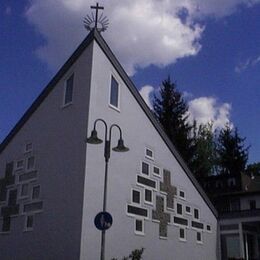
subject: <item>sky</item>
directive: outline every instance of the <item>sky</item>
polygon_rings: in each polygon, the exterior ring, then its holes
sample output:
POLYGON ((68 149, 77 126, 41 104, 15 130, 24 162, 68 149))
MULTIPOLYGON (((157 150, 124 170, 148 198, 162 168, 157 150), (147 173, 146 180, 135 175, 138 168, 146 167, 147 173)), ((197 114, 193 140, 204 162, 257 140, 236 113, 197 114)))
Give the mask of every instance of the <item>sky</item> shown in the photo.
MULTIPOLYGON (((250 145, 249 156, 249 163, 260 162, 260 140, 259 136, 260 112, 260 0, 108 0, 98 1, 104 8, 104 14, 109 18, 109 27, 102 35, 136 86, 147 103, 151 108, 153 94, 157 94, 162 81, 169 76, 177 85, 178 90, 182 92, 189 107, 190 120, 196 119, 200 124, 212 121, 215 129, 220 129, 227 123, 237 127, 240 135, 246 138, 246 145, 250 145)), ((83 20, 86 15, 91 13, 90 6, 97 2, 88 0, 0 0, 0 142, 3 140, 62 65, 86 36, 88 32, 83 25, 83 20)))

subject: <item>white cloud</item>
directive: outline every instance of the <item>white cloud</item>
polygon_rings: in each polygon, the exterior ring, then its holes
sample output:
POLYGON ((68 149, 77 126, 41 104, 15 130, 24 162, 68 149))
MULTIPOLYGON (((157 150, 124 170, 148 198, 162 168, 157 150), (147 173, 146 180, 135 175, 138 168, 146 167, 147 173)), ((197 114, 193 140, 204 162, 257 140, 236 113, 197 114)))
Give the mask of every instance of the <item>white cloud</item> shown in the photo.
MULTIPOLYGON (((182 57, 196 55, 201 48, 200 41, 203 31, 203 27, 194 19, 208 15, 221 16, 230 14, 239 4, 243 3, 252 5, 260 0, 185 0, 181 1, 177 0, 114 0, 106 1, 104 0, 99 3, 104 5, 105 9, 104 13, 109 17, 110 23, 108 31, 103 34, 124 67, 131 76, 137 68, 143 68, 152 64, 162 67, 175 62, 182 57)), ((46 40, 45 44, 36 50, 37 55, 54 70, 63 63, 81 41, 87 34, 83 26, 82 21, 85 16, 90 13, 90 6, 96 3, 90 0, 30 0, 30 4, 26 14, 28 21, 36 27, 37 31, 41 33, 46 40)))
POLYGON ((240 73, 251 67, 253 67, 257 65, 260 61, 260 56, 258 56, 254 58, 249 58, 244 61, 239 63, 235 68, 235 72, 238 73, 240 73))
POLYGON ((213 129, 222 128, 228 123, 232 126, 232 124, 230 121, 230 116, 231 106, 229 103, 225 103, 219 104, 216 99, 217 98, 209 97, 201 97, 192 100, 188 102, 189 108, 189 113, 190 117, 189 118, 192 123, 194 119, 196 120, 198 124, 205 124, 209 122, 213 122, 213 129))
POLYGON ((146 103, 151 110, 153 109, 151 98, 151 94, 154 92, 154 88, 152 86, 148 85, 144 86, 140 89, 140 91, 139 92, 146 103))

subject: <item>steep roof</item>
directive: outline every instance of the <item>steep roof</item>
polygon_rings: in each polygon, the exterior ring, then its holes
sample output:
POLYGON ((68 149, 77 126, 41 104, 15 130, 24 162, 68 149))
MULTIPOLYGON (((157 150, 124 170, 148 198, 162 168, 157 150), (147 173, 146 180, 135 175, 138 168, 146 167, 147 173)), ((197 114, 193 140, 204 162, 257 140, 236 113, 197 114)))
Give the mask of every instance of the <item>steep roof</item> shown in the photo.
POLYGON ((0 155, 5 148, 30 117, 33 114, 63 76, 82 53, 89 45, 94 39, 103 51, 106 56, 110 61, 134 97, 157 131, 166 144, 189 178, 202 197, 213 213, 217 217, 218 213, 204 191, 199 184, 176 149, 171 142, 165 133, 161 126, 155 118, 151 111, 148 107, 131 80, 126 73, 107 44, 103 38, 98 31, 94 29, 88 35, 62 67, 34 102, 31 106, 25 113, 15 126, 0 145, 0 155))

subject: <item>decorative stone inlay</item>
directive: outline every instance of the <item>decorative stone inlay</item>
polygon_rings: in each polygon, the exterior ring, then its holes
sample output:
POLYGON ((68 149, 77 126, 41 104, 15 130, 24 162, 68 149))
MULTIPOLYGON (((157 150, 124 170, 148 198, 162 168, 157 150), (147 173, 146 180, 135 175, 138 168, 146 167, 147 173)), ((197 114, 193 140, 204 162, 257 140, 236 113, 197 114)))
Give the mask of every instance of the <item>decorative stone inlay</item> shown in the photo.
POLYGON ((158 220, 159 222, 159 236, 162 237, 167 237, 167 226, 169 222, 170 224, 170 214, 165 212, 164 209, 164 198, 160 196, 156 196, 156 210, 153 210, 152 213, 152 219, 154 220, 158 220))
POLYGON ((174 209, 174 197, 177 193, 177 189, 176 187, 171 185, 171 173, 167 170, 164 169, 163 172, 163 182, 160 182, 160 191, 165 192, 167 195, 166 204, 167 208, 174 209))

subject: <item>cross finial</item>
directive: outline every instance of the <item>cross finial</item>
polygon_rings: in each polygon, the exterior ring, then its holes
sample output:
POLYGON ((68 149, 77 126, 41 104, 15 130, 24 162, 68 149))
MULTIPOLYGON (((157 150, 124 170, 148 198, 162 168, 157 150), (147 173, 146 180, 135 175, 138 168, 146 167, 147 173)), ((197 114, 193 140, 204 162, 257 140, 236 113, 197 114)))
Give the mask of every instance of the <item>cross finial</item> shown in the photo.
POLYGON ((106 16, 103 17, 103 12, 99 17, 99 10, 103 10, 104 8, 104 7, 99 5, 97 2, 95 6, 91 6, 91 9, 95 9, 95 17, 93 13, 91 13, 91 18, 88 14, 85 18, 84 21, 85 28, 90 31, 95 28, 96 29, 100 32, 106 30, 108 26, 108 20, 106 16))

